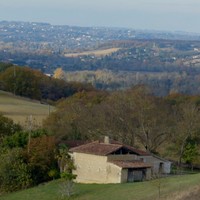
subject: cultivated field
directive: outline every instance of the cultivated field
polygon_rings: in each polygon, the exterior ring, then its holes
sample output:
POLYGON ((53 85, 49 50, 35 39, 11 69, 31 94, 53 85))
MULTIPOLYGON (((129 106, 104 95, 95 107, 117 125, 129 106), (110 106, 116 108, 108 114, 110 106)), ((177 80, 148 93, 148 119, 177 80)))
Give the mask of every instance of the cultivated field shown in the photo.
POLYGON ((24 126, 27 124, 27 120, 32 114, 33 125, 37 126, 41 126, 42 120, 46 118, 49 114, 49 112, 54 110, 54 108, 53 107, 48 105, 42 104, 38 101, 32 100, 25 98, 19 97, 12 94, 6 92, 0 91, 0 113, 1 113, 5 116, 10 118, 14 120, 14 122, 19 123, 24 126))
POLYGON ((79 53, 70 53, 64 55, 67 57, 77 57, 82 56, 93 55, 97 57, 104 56, 108 55, 119 50, 121 48, 108 48, 110 49, 97 50, 91 51, 87 51, 79 53))
MULTIPOLYGON (((136 183, 116 184, 76 184, 74 189, 75 193, 71 199, 76 200, 158 200, 172 200, 170 199, 183 200, 192 199, 197 200, 200 195, 199 193, 200 183, 200 174, 193 175, 176 176, 172 177, 164 178, 157 180, 136 183), (159 196, 159 185, 160 187, 160 199, 159 196)), ((18 200, 16 199, 25 200, 31 200, 35 199, 42 200, 57 200, 61 199, 60 188, 61 180, 50 182, 30 189, 6 195, 0 197, 0 200, 18 200)))

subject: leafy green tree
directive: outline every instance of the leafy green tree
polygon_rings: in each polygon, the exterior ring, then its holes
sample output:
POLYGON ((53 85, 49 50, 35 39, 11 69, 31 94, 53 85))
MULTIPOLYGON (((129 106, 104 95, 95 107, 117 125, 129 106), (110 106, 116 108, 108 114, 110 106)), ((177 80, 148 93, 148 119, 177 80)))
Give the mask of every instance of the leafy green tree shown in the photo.
POLYGON ((16 191, 20 189, 24 189, 30 186, 31 186, 32 182, 30 173, 29 168, 25 161, 24 160, 22 152, 22 149, 14 148, 16 149, 8 150, 4 150, 4 151, 0 153, 0 161, 1 159, 0 166, 0 191, 3 192, 9 192, 16 191))
POLYGON ((57 150, 56 156, 59 168, 61 174, 65 172, 72 173, 72 170, 76 169, 74 167, 74 165, 73 160, 72 160, 70 155, 69 155, 67 147, 64 145, 60 146, 59 146, 57 150))
POLYGON ((10 118, 4 117, 1 113, 0 115, 0 141, 1 141, 3 137, 10 135, 12 135, 16 132, 21 130, 22 129, 20 125, 18 124, 16 124, 12 121, 14 120, 8 119, 10 118))
POLYGON ((183 154, 183 160, 187 163, 191 165, 191 169, 193 170, 193 164, 195 160, 196 160, 199 155, 198 148, 197 140, 194 138, 195 139, 189 138, 187 139, 189 140, 187 140, 183 154))
POLYGON ((10 148, 8 149, 17 148, 15 147, 23 148, 27 145, 28 139, 28 133, 24 131, 17 131, 19 132, 15 132, 13 135, 7 136, 5 136, 2 141, 2 144, 1 145, 5 148, 10 148))
POLYGON ((48 134, 46 130, 44 129, 37 129, 29 131, 20 130, 22 131, 17 131, 11 135, 7 135, 2 138, 2 141, 1 146, 5 148, 9 148, 10 149, 18 147, 21 148, 26 148, 28 144, 28 140, 32 140, 30 139, 44 136, 48 136, 48 134))

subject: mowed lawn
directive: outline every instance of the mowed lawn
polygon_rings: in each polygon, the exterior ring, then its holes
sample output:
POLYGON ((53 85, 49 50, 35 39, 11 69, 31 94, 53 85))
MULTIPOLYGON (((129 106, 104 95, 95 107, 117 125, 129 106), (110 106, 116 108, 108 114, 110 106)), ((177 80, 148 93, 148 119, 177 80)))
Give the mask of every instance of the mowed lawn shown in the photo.
POLYGON ((28 118, 28 117, 32 115, 33 123, 34 124, 40 126, 42 122, 42 120, 46 118, 49 114, 49 110, 52 111, 54 110, 54 107, 48 105, 42 104, 38 101, 32 100, 29 99, 16 96, 13 95, 13 94, 2 91, 0 91, 0 113, 1 113, 5 116, 10 118, 14 120, 14 122, 19 123, 24 126, 25 125, 28 118))
MULTIPOLYGON (((161 193, 160 199, 170 199, 174 193, 178 194, 184 191, 189 190, 195 186, 200 185, 200 174, 193 175, 176 176, 172 177, 164 178, 157 180, 149 181, 133 183, 117 184, 75 184, 75 195, 69 199, 78 200, 154 200, 158 199, 158 187, 160 184, 160 195, 161 193)), ((53 181, 33 188, 18 192, 10 194, 5 195, 0 197, 0 200, 31 200, 35 199, 42 200, 56 200, 61 199, 60 188, 61 180, 56 180, 58 181, 53 181)))

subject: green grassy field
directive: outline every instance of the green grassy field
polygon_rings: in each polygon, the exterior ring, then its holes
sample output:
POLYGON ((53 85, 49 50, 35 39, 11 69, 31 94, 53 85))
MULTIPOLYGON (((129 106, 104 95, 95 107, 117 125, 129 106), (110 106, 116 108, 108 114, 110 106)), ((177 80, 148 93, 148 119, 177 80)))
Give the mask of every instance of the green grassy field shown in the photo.
MULTIPOLYGON (((148 181, 135 183, 117 184, 75 184, 75 195, 70 199, 77 200, 154 200, 158 199, 158 185, 160 184, 161 193, 160 199, 170 199, 174 193, 178 194, 200 184, 200 174, 193 175, 176 176, 172 177, 164 178, 158 180, 148 181)), ((33 188, 18 192, 6 195, 0 197, 0 200, 31 200, 35 199, 42 200, 57 200, 61 199, 61 195, 60 195, 59 191, 61 180, 56 180, 58 181, 53 181, 33 188)))
MULTIPOLYGON (((38 101, 32 100, 29 99, 16 96, 13 95, 13 94, 2 91, 0 91, 0 113, 1 113, 5 116, 10 118, 14 120, 14 122, 18 123, 24 126, 29 116, 32 115, 33 121, 34 124, 35 122, 35 125, 40 126, 42 122, 42 120, 46 118, 48 116, 49 112, 49 106, 44 104, 42 104, 38 101)), ((52 107, 50 107, 50 111, 52 111, 55 109, 52 107)))

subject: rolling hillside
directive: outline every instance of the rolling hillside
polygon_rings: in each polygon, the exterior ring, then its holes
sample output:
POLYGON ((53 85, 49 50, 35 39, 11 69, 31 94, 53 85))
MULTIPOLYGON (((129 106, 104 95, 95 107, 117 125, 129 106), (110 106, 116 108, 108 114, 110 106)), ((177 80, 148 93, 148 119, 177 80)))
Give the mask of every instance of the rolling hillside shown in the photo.
POLYGON ((28 117, 32 115, 33 123, 34 125, 39 126, 41 125, 43 119, 44 119, 50 114, 48 113, 54 110, 54 108, 53 107, 48 105, 42 104, 38 101, 32 100, 14 95, 10 93, 2 91, 0 91, 0 113, 14 120, 15 123, 19 123, 24 126, 25 125, 28 118, 28 117))

